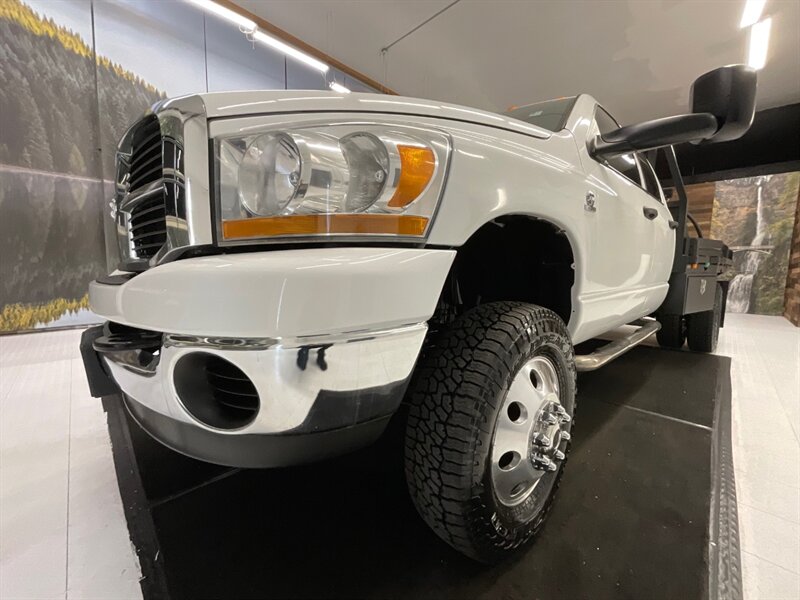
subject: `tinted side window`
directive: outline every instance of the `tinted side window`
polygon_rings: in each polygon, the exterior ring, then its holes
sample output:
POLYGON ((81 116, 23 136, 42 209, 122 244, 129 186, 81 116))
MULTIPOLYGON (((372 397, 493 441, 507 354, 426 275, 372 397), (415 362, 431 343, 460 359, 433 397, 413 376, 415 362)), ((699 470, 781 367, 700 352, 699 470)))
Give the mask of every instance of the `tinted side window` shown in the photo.
MULTIPOLYGON (((637 161, 637 157, 633 154, 625 154, 619 156, 613 157, 605 161, 608 165, 638 185, 642 184, 637 161)), ((600 136, 620 128, 616 122, 602 107, 598 106, 595 115, 595 120, 600 136)))
POLYGON ((619 128, 617 123, 602 107, 598 106, 596 110, 595 117, 599 132, 601 136, 619 128))
POLYGON ((524 106, 512 110, 503 114, 532 124, 554 132, 563 129, 577 97, 570 97, 547 101, 524 106))
POLYGON ((657 199, 663 203, 664 199, 662 189, 652 166, 649 160, 640 156, 639 159, 644 181, 646 191, 647 191, 657 199))

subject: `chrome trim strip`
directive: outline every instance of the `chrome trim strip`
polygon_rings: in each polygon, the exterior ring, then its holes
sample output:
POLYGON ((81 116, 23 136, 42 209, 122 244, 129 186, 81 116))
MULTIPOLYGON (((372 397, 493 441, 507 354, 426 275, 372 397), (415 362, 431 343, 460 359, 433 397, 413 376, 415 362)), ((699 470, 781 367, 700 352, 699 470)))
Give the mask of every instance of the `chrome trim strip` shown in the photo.
POLYGON ((331 344, 347 344, 373 340, 398 334, 418 327, 427 327, 425 322, 407 324, 389 329, 376 331, 356 331, 289 338, 242 338, 197 336, 178 334, 164 334, 164 347, 227 350, 264 350, 274 348, 280 348, 285 350, 313 347, 331 344))
POLYGON ((278 340, 269 338, 236 338, 206 337, 176 334, 166 334, 164 337, 164 347, 208 349, 229 350, 263 350, 275 347, 279 344, 278 340))
POLYGON ((183 185, 180 194, 176 193, 167 207, 167 244, 149 261, 152 266, 171 260, 187 247, 213 244, 208 146, 209 142, 205 105, 200 96, 187 96, 158 103, 153 109, 159 119, 163 137, 173 141, 177 154, 171 157, 165 152, 164 175, 182 176, 183 185), (182 158, 183 172, 173 170, 181 163, 182 158))

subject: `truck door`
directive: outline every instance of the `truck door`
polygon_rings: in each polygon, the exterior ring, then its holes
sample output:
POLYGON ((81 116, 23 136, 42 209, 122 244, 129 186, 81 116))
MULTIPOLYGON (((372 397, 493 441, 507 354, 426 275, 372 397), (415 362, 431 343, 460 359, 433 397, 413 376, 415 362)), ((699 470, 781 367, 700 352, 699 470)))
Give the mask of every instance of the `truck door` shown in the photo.
MULTIPOLYGON (((592 286, 595 290, 589 303, 597 312, 613 316, 617 323, 598 323, 597 327, 613 326, 639 318, 656 309, 666 295, 673 256, 674 233, 669 226, 671 216, 664 202, 660 187, 652 192, 646 188, 648 178, 644 177, 642 159, 634 153, 619 156, 606 160, 592 157, 587 150, 581 157, 587 181, 587 194, 593 195, 589 218, 595 220, 590 228, 593 233, 592 250, 611 259, 601 263, 593 261, 592 286)), ((593 121, 589 127, 587 140, 616 129, 620 126, 601 106, 597 105, 593 121)))

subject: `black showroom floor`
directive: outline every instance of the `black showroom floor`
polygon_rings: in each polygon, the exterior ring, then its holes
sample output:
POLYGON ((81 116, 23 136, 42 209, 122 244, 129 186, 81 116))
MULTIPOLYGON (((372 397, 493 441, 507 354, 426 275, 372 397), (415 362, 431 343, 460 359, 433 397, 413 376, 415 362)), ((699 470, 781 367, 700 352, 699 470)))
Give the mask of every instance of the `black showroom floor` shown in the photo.
POLYGON ((123 502, 143 571, 145 597, 198 598, 294 597, 379 598, 688 598, 715 597, 716 553, 719 547, 724 572, 719 585, 733 585, 734 598, 738 595, 738 544, 735 527, 727 528, 736 507, 730 468, 730 358, 640 347, 599 371, 579 376, 579 401, 573 447, 558 500, 540 540, 515 559, 495 567, 482 567, 460 556, 438 540, 419 519, 406 494, 397 457, 385 444, 330 462, 299 468, 267 471, 226 469, 187 459, 159 446, 124 416, 117 398, 105 398, 123 502))

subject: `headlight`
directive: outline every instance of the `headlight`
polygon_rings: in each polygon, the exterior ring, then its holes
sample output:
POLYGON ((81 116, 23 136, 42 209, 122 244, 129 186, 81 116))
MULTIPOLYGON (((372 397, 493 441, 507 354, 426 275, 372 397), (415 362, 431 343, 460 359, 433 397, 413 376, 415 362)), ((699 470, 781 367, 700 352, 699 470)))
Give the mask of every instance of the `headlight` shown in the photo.
POLYGON ((215 141, 218 183, 218 232, 221 243, 245 240, 316 236, 401 236, 419 239, 426 235, 440 195, 450 146, 448 137, 438 131, 408 126, 347 124, 260 131, 243 135, 219 137, 215 141))
POLYGON ((256 215, 268 215, 278 213, 285 209, 296 194, 300 183, 301 161, 299 151, 290 136, 283 134, 269 134, 257 137, 247 148, 241 162, 238 175, 239 195, 242 206, 250 213, 256 215))

